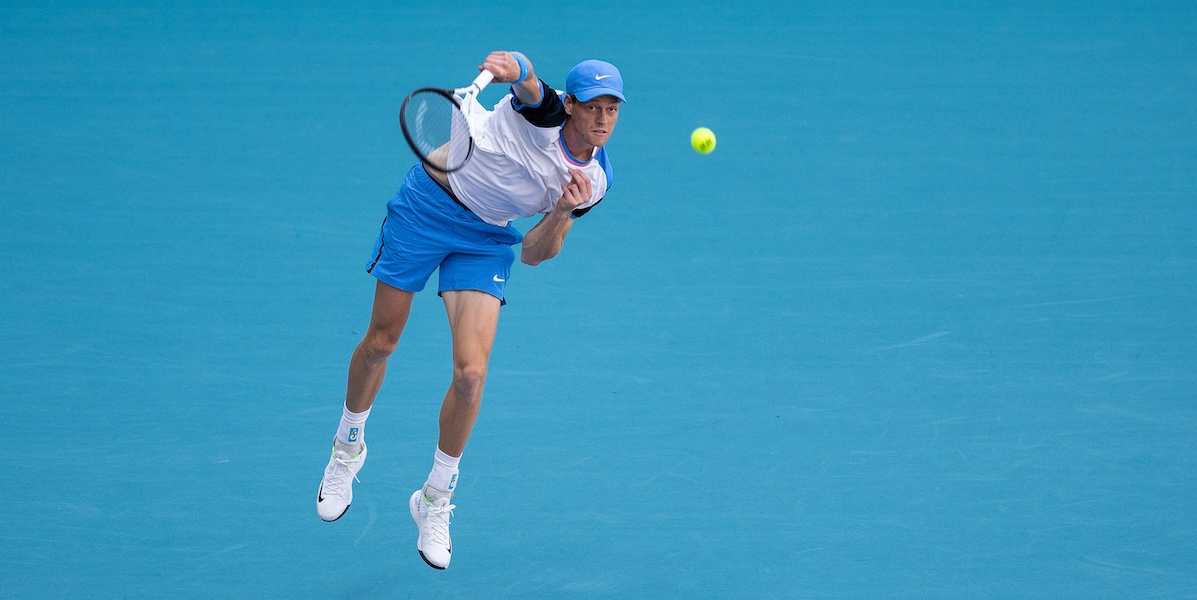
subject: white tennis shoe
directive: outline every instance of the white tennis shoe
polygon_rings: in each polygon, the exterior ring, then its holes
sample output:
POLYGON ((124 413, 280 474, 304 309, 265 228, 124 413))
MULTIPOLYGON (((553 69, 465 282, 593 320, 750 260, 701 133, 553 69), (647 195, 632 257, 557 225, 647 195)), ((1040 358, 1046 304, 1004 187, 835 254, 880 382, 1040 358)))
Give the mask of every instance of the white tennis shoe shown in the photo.
POLYGON ((323 476, 317 498, 317 511, 322 520, 330 522, 339 519, 348 509, 352 501, 352 484, 357 478, 357 474, 362 467, 367 455, 367 448, 363 441, 360 445, 360 451, 354 446, 345 445, 334 439, 332 454, 323 476), (356 451, 355 455, 349 454, 356 451))
POLYGON ((417 549, 422 559, 431 567, 442 570, 448 567, 451 559, 452 547, 449 531, 450 517, 456 506, 450 503, 450 495, 426 487, 413 493, 409 503, 411 515, 419 530, 417 549))

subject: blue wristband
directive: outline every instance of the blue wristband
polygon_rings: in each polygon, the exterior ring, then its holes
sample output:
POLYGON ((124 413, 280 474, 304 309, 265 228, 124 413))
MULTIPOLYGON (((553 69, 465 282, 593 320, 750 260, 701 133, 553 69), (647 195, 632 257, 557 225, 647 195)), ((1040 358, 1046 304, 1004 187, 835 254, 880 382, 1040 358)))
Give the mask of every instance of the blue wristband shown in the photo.
POLYGON ((519 66, 520 70, 519 79, 514 83, 519 83, 525 80, 529 71, 529 65, 526 59, 515 53, 512 54, 519 66))

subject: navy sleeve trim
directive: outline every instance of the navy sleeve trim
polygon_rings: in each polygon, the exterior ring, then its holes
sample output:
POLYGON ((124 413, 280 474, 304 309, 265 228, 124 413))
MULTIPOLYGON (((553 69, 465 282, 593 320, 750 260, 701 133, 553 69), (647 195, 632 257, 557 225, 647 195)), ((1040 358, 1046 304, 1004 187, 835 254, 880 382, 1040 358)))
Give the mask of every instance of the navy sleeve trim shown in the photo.
POLYGON ((540 103, 536 105, 521 105, 516 98, 512 95, 512 106, 530 123, 537 127, 548 128, 561 126, 566 120, 564 105, 558 93, 540 79, 542 95, 540 103))
POLYGON ((571 218, 575 219, 582 216, 586 214, 593 208, 602 202, 603 198, 600 198, 598 201, 588 207, 576 209, 571 213, 571 218))

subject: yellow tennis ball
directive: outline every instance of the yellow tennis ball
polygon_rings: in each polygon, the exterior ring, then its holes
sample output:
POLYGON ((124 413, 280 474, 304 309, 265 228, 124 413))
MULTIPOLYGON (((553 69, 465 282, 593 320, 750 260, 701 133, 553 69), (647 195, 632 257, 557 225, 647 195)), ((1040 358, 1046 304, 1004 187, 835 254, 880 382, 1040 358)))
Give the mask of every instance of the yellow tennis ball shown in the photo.
POLYGON ((716 139, 715 135, 711 129, 704 127, 699 127, 692 132, 690 140, 692 146, 695 151, 701 154, 708 154, 714 150, 716 145, 716 139))

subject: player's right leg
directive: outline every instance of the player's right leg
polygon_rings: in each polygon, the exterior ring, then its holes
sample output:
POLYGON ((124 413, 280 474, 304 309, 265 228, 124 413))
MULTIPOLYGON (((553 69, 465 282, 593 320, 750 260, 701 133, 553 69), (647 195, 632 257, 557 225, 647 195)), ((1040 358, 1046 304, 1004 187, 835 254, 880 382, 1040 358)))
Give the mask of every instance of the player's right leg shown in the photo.
POLYGON ((428 174, 420 164, 410 170, 403 184, 387 205, 387 214, 365 269, 377 279, 374 306, 368 331, 353 353, 350 363, 343 418, 318 499, 318 511, 322 519, 334 520, 342 515, 352 501, 352 484, 365 456, 362 434, 365 419, 382 385, 388 359, 395 349, 408 318, 415 293, 423 290, 431 275, 452 251, 454 232, 460 225, 454 215, 461 209, 428 174))
POLYGON ((368 410, 372 405, 382 384, 385 375, 387 360, 397 347, 400 337, 408 319, 415 293, 395 288, 383 282, 377 281, 371 318, 366 334, 356 348, 350 360, 345 405, 349 410, 358 413, 368 410))
POLYGON ((367 456, 364 434, 365 420, 384 379, 387 360, 396 348, 409 314, 414 293, 398 289, 379 281, 376 286, 373 311, 367 332, 353 353, 350 363, 346 397, 341 423, 333 443, 332 453, 324 473, 317 496, 317 512, 323 521, 336 521, 347 511, 352 501, 352 486, 367 456))

